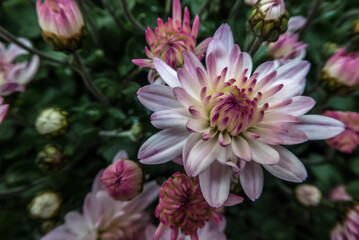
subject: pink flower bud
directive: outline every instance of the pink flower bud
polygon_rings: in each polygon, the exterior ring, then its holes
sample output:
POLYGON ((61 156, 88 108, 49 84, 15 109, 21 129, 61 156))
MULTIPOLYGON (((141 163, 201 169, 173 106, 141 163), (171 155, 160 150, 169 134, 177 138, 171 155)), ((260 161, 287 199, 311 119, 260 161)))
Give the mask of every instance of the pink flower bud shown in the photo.
POLYGON ((131 160, 122 159, 118 159, 118 160, 108 167, 107 167, 102 176, 101 181, 105 187, 109 195, 116 200, 121 201, 126 201, 130 200, 136 196, 141 192, 142 188, 143 173, 142 170, 138 164, 131 160))
POLYGON ((346 153, 350 153, 354 151, 359 143, 359 114, 354 112, 340 112, 330 111, 326 111, 322 114, 336 119, 344 123, 346 128, 343 132, 336 136, 325 141, 332 147, 342 152, 346 153))
POLYGON ((311 206, 316 206, 320 203, 322 195, 319 189, 316 187, 312 185, 306 184, 302 184, 298 186, 295 191, 297 200, 303 205, 308 207, 311 206))
POLYGON ((43 3, 43 0, 37 0, 37 10, 39 21, 40 26, 42 30, 45 41, 52 46, 55 50, 59 51, 63 51, 69 53, 76 51, 80 46, 85 32, 85 28, 83 18, 81 13, 79 9, 74 0, 45 0, 43 3))
POLYGON ((346 192, 346 186, 342 184, 340 185, 339 185, 333 189, 332 190, 330 193, 330 200, 335 201, 341 201, 346 200, 350 201, 353 200, 351 196, 346 192))
POLYGON ((343 89, 348 90, 353 90, 358 86, 359 82, 359 71, 357 71, 359 64, 359 51, 355 52, 349 53, 343 47, 327 61, 322 71, 322 79, 324 87, 330 91, 338 92, 343 89))

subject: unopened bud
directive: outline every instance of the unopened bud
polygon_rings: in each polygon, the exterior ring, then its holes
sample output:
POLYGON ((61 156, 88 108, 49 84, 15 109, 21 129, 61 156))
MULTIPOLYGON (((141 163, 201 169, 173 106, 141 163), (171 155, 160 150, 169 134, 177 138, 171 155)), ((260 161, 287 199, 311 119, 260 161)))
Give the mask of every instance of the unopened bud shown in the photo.
POLYGON ((322 195, 319 189, 316 187, 312 185, 306 184, 300 184, 295 190, 296 197, 299 203, 300 203, 305 206, 309 207, 310 206, 318 206, 320 203, 322 195))
POLYGON ((131 134, 130 136, 133 141, 137 141, 141 139, 143 136, 143 127, 141 123, 137 122, 135 122, 131 127, 130 132, 131 130, 131 134))
POLYGON ((34 218, 48 219, 53 217, 57 215, 59 208, 60 210, 62 199, 61 201, 60 195, 56 193, 51 191, 47 191, 38 194, 35 196, 29 205, 28 210, 29 208, 30 215, 34 218))
POLYGON ((37 118, 35 123, 37 131, 42 135, 49 136, 58 136, 64 134, 67 130, 68 124, 67 117, 68 113, 58 108, 50 108, 42 111, 37 118))
POLYGON ((36 161, 37 166, 43 170, 45 172, 53 172, 61 170, 64 167, 65 163, 65 156, 64 152, 58 147, 50 144, 45 146, 43 150, 39 153, 37 158, 36 161))

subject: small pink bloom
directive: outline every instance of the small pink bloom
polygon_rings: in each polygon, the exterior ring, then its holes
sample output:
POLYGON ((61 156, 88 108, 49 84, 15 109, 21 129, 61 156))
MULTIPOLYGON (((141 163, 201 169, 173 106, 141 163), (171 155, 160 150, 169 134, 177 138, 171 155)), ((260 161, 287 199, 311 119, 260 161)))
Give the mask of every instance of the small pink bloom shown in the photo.
POLYGON ((202 59, 209 43, 210 38, 205 39, 203 42, 197 45, 196 40, 199 29, 199 17, 196 16, 191 29, 190 22, 190 14, 188 8, 185 7, 183 20, 182 24, 182 13, 180 0, 173 0, 173 18, 168 18, 168 22, 164 23, 161 18, 156 21, 158 25, 153 32, 149 27, 146 32, 146 40, 151 49, 145 48, 146 54, 149 59, 134 59, 133 62, 137 65, 145 67, 149 67, 152 69, 149 74, 149 81, 152 82, 157 78, 154 65, 153 64, 153 59, 157 58, 161 59, 174 69, 176 69, 183 66, 183 51, 190 51, 196 55, 200 59, 202 59))
POLYGON ((294 34, 295 31, 300 28, 305 24, 305 18, 299 16, 290 18, 288 25, 288 29, 286 33, 282 34, 277 41, 269 44, 268 55, 273 59, 278 60, 281 64, 285 63, 290 60, 300 60, 305 57, 307 45, 302 42, 298 41, 299 34, 294 34))
POLYGON ((8 110, 9 105, 5 104, 3 104, 3 101, 4 99, 0 97, 0 125, 1 123, 5 117, 6 114, 8 110))
POLYGON ((308 140, 318 140, 330 138, 344 131, 344 124, 335 119, 318 115, 305 115, 316 103, 311 97, 301 96, 305 87, 305 79, 310 67, 308 61, 294 60, 280 66, 275 62, 265 62, 253 71, 252 59, 249 54, 241 51, 235 43, 229 25, 222 25, 216 32, 208 47, 205 67, 192 52, 184 51, 184 68, 180 68, 176 71, 158 58, 153 59, 156 70, 167 85, 148 85, 138 90, 138 97, 142 104, 154 112, 151 117, 152 124, 162 130, 148 139, 139 150, 138 157, 143 164, 161 164, 182 157, 186 173, 190 176, 199 176, 200 186, 205 199, 213 207, 222 206, 228 199, 233 172, 240 175, 240 182, 247 196, 253 200, 257 199, 262 191, 264 178, 262 166, 276 177, 293 182, 301 182, 308 176, 305 167, 297 157, 281 145, 290 145, 302 143, 308 140))
POLYGON ((74 0, 45 0, 43 3, 43 0, 37 0, 37 12, 40 26, 42 30, 45 41, 49 43, 55 50, 68 52, 72 52, 78 49, 82 41, 81 41, 84 35, 85 28, 83 18, 81 12, 78 7, 74 0))
POLYGON ((346 213, 345 217, 338 222, 332 230, 331 233, 331 240, 355 240, 359 239, 359 205, 357 202, 357 204, 350 208, 350 210, 346 213))
POLYGON ((260 0, 259 2, 257 1, 259 9, 264 15, 265 17, 263 18, 267 20, 270 19, 274 19, 276 20, 280 18, 285 12, 286 11, 285 6, 284 0, 260 0))
POLYGON ((131 160, 121 159, 117 159, 114 163, 107 167, 102 176, 101 181, 105 187, 109 195, 116 200, 125 201, 129 200, 133 198, 139 194, 142 188, 143 173, 142 170, 138 164, 131 160))
POLYGON ((346 188, 345 185, 342 184, 334 188, 330 193, 330 200, 335 201, 345 201, 345 200, 349 201, 353 200, 351 195, 350 195, 346 192, 346 188))
POLYGON ((160 218, 160 223, 155 234, 154 240, 159 240, 165 231, 169 226, 171 229, 171 240, 175 240, 179 237, 179 229, 186 235, 190 236, 192 240, 198 240, 198 229, 203 228, 207 221, 212 221, 219 225, 222 220, 220 212, 208 205, 202 194, 198 178, 192 178, 178 172, 163 183, 160 190, 159 203, 156 209, 156 216, 160 218))
MULTIPOLYGON (((25 85, 30 82, 35 75, 39 66, 39 57, 34 55, 30 61, 15 62, 15 59, 20 56, 28 54, 28 52, 17 46, 13 44, 10 44, 7 49, 6 49, 4 44, 0 42, 0 96, 7 96, 17 91, 22 93, 25 89, 25 85)), ((19 38, 18 40, 27 46, 31 47, 31 43, 27 39, 19 38)))
POLYGON ((329 145, 338 150, 345 153, 352 153, 356 148, 359 143, 359 113, 353 112, 340 112, 330 111, 326 111, 322 114, 325 116, 331 117, 343 122, 346 128, 344 132, 326 141, 329 145))
POLYGON ((323 80, 327 82, 332 82, 349 87, 357 86, 359 83, 359 71, 357 71, 359 63, 359 51, 355 52, 349 53, 343 47, 327 61, 323 69, 323 80))
POLYGON ((159 187, 154 181, 145 184, 143 192, 130 201, 125 202, 117 201, 111 198, 100 181, 103 171, 100 171, 97 176, 93 184, 91 192, 86 195, 83 207, 83 214, 76 211, 72 211, 66 214, 65 219, 65 223, 56 228, 46 235, 40 240, 77 240, 81 239, 85 240, 96 240, 100 239, 113 240, 123 239, 130 240, 153 240, 153 235, 149 237, 145 230, 150 223, 150 216, 143 210, 158 197, 159 187))
POLYGON ((298 186, 295 191, 297 200, 303 205, 308 207, 311 206, 316 206, 320 203, 322 195, 319 189, 316 187, 312 185, 304 184, 302 184, 298 186))

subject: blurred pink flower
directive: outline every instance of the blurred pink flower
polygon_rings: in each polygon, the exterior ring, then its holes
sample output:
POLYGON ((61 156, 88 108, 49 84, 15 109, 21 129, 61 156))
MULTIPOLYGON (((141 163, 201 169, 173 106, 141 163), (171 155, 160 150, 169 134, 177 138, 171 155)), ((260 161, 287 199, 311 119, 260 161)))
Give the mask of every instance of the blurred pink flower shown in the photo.
POLYGON ((133 63, 140 66, 152 68, 148 76, 149 81, 152 82, 157 79, 153 59, 155 58, 160 58, 175 70, 179 67, 183 67, 183 51, 190 51, 196 55, 200 59, 202 59, 207 48, 211 38, 204 39, 204 41, 197 45, 196 40, 199 29, 199 19, 198 15, 196 16, 191 29, 190 22, 190 14, 188 8, 185 7, 184 12, 183 25, 181 20, 182 14, 180 0, 173 0, 173 6, 172 10, 173 14, 173 18, 168 18, 168 22, 164 23, 161 18, 157 20, 158 27, 156 27, 154 33, 149 27, 146 32, 146 40, 151 49, 145 48, 146 54, 149 59, 134 59, 133 63))
POLYGON ((0 125, 3 120, 8 110, 8 106, 9 107, 7 104, 3 104, 3 101, 4 99, 0 97, 0 125))
MULTIPOLYGON (((172 240, 176 240, 178 238, 180 231, 191 237, 191 240, 198 240, 198 229, 205 227, 206 222, 211 221, 218 225, 221 225, 222 217, 219 209, 212 208, 205 200, 200 189, 198 177, 194 178, 189 177, 184 174, 177 172, 162 184, 160 191, 160 198, 159 203, 156 209, 155 215, 160 218, 160 223, 155 233, 154 240, 159 240, 166 230, 170 227, 171 231, 170 235, 172 240)), ((244 199, 238 197, 240 203, 244 199)))
POLYGON ((263 177, 262 166, 274 175, 287 181, 300 182, 306 178, 307 174, 305 167, 297 157, 279 144, 289 145, 301 143, 310 140, 326 139, 335 136, 344 130, 344 124, 334 119, 318 115, 304 115, 316 104, 312 98, 301 96, 305 86, 305 80, 310 64, 305 61, 292 61, 279 67, 273 62, 265 62, 252 73, 252 60, 249 54, 240 51, 239 46, 234 44, 233 35, 228 25, 222 25, 216 32, 208 47, 205 68, 195 55, 188 51, 184 52, 184 68, 180 68, 177 72, 160 59, 154 58, 154 64, 160 76, 169 85, 148 85, 138 90, 138 97, 142 104, 154 112, 151 117, 152 125, 163 130, 148 139, 140 148, 138 156, 143 164, 159 164, 182 157, 185 170, 189 176, 199 176, 200 185, 206 201, 213 207, 220 207, 227 199, 229 194, 232 171, 236 174, 240 174, 240 182, 249 199, 255 200, 260 196, 263 185, 263 177))
POLYGON ((342 220, 338 222, 332 230, 331 233, 331 240, 355 240, 359 239, 359 204, 357 203, 356 205, 351 208, 350 209, 342 220))
POLYGON ((355 52, 348 53, 343 47, 327 61, 323 69, 323 80, 333 85, 343 85, 349 87, 353 87, 359 85, 359 71, 357 71, 359 63, 359 51, 355 52))
POLYGON ((43 35, 46 42, 50 44, 55 50, 68 52, 72 52, 76 51, 79 47, 82 41, 81 41, 85 33, 85 27, 82 15, 80 10, 74 0, 37 0, 37 12, 38 16, 39 24, 42 30, 43 35))
MULTIPOLYGON (((39 56, 33 56, 30 61, 15 62, 16 58, 23 55, 28 54, 28 52, 17 46, 11 43, 6 50, 4 43, 0 42, 0 96, 7 96, 17 91, 22 92, 25 90, 25 85, 32 80, 36 73, 39 66, 39 56)), ((31 43, 27 39, 19 38, 18 40, 25 45, 31 47, 31 43)))
POLYGON ((141 239, 148 240, 152 240, 153 236, 147 236, 145 230, 150 221, 150 216, 143 210, 157 198, 159 191, 159 186, 153 181, 145 184, 143 192, 130 201, 126 202, 117 201, 111 198, 106 191, 100 181, 103 171, 100 171, 95 180, 92 187, 92 191, 86 195, 83 207, 83 214, 76 211, 72 211, 66 214, 64 224, 56 228, 41 239, 44 240, 96 240, 100 239, 113 240, 123 239, 130 240, 136 240, 141 239))
POLYGON ((326 141, 330 146, 342 152, 347 153, 352 153, 356 148, 359 143, 359 113, 353 112, 345 112, 329 111, 325 111, 322 115, 334 118, 344 123, 346 129, 340 134, 326 141))
POLYGON ((351 195, 349 195, 346 191, 346 186, 342 184, 343 185, 339 185, 333 189, 330 193, 330 200, 335 201, 341 201, 345 200, 349 201, 353 200, 351 195))
POLYGON ((306 54, 307 45, 302 42, 298 41, 299 37, 299 34, 295 34, 294 32, 303 27, 306 21, 305 17, 298 16, 290 18, 288 24, 288 28, 287 32, 281 35, 277 41, 269 44, 268 55, 273 59, 278 60, 282 65, 290 60, 300 60, 304 58, 306 54))
POLYGON ((110 166, 106 168, 101 178, 101 182, 105 187, 109 195, 116 200, 127 201, 133 198, 139 194, 142 188, 143 173, 141 167, 135 162, 131 160, 121 158, 115 160, 110 166))

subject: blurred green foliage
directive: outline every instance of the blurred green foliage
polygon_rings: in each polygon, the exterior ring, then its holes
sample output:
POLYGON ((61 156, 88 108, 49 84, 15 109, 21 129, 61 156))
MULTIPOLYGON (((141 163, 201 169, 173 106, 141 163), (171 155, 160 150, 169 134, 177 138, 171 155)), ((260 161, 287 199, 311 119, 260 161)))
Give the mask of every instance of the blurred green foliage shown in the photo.
MULTIPOLYGON (((144 48, 146 44, 144 34, 135 30, 125 19, 118 0, 109 1, 111 9, 120 25, 117 25, 100 0, 86 1, 86 8, 95 26, 99 42, 97 47, 90 33, 92 29, 87 25, 89 34, 80 53, 95 83, 111 101, 111 108, 105 108, 97 102, 84 86, 79 75, 67 66, 61 66, 43 60, 35 78, 28 86, 25 92, 7 97, 6 101, 10 106, 10 113, 0 127, 0 239, 11 240, 26 240, 39 239, 43 234, 40 220, 33 219, 28 215, 27 206, 37 192, 49 189, 59 192, 64 200, 59 216, 52 220, 60 224, 66 211, 80 208, 97 172, 109 164, 117 151, 124 148, 135 161, 141 143, 157 131, 150 124, 150 113, 137 101, 136 92, 140 86, 147 84, 147 72, 139 69, 130 61, 134 58, 145 58, 144 48), (45 107, 59 107, 69 112, 70 130, 67 135, 51 139, 45 138, 38 134, 34 128, 24 127, 24 121, 34 124, 37 114, 45 107), (42 173, 35 163, 37 154, 47 144, 56 144, 63 147, 68 158, 67 166, 60 172, 49 174, 42 173), (143 138, 136 142, 127 137, 107 137, 99 136, 99 132, 109 130, 128 131, 137 120, 144 126, 143 138), (31 186, 37 179, 44 179, 31 186)), ((296 202, 294 194, 295 184, 284 182, 266 173, 263 195, 255 203, 248 200, 238 206, 225 209, 227 224, 226 231, 228 238, 235 240, 262 240, 266 239, 285 240, 291 239, 312 240, 328 239, 330 230, 336 219, 336 211, 324 204, 316 208, 304 208, 296 202)), ((359 11, 359 2, 350 0, 328 0, 321 5, 320 12, 307 32, 303 40, 308 46, 306 59, 311 62, 306 92, 316 99, 319 107, 312 111, 327 110, 359 111, 359 92, 343 97, 335 96, 325 103, 326 93, 318 85, 318 77, 322 66, 331 54, 323 48, 324 43, 332 42, 342 46, 346 44, 350 24, 359 11)), ((341 183, 348 184, 348 191, 359 199, 359 163, 358 150, 351 155, 335 152, 329 164, 323 165, 317 164, 326 160, 329 147, 322 141, 316 141, 289 148, 306 163, 309 174, 306 183, 316 185, 322 192, 325 199, 332 188, 341 183)), ((65 54, 53 52, 44 42, 37 21, 35 4, 33 0, 1 0, 0 5, 0 24, 16 36, 29 38, 37 48, 56 58, 70 60, 65 54)), ((232 29, 236 41, 244 51, 248 48, 253 37, 247 25, 247 18, 250 12, 250 7, 242 3, 230 18, 229 14, 236 1, 232 0, 223 1, 211 0, 200 16, 201 23, 199 41, 212 35, 219 25, 228 21, 232 29)), ((129 7, 132 13, 143 26, 155 27, 157 18, 167 18, 171 13, 171 0, 129 0, 129 7)), ((156 166, 143 166, 144 170, 153 178, 161 182, 181 167, 172 163, 156 166)), ((306 16, 314 2, 310 0, 295 1, 287 0, 286 5, 292 16, 299 15, 306 16)), ((188 6, 193 16, 201 10, 207 0, 182 0, 182 6, 188 6)), ((266 48, 263 47, 254 59, 257 66, 266 59, 266 48)))

